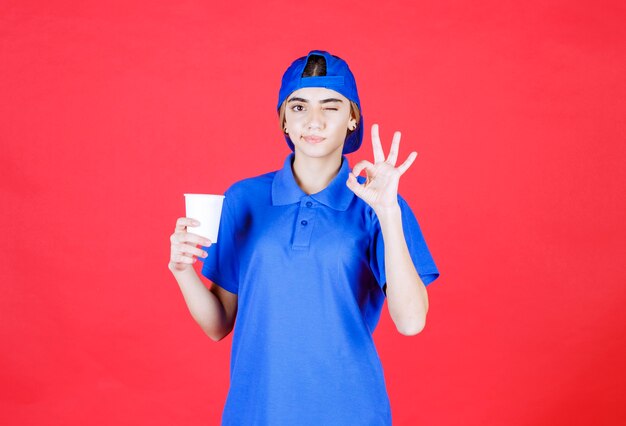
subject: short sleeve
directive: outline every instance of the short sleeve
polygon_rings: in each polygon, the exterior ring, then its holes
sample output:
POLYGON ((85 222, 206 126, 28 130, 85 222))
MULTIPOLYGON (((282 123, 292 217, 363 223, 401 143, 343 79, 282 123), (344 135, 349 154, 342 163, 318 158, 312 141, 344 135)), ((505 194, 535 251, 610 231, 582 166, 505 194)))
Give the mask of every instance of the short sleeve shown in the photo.
POLYGON ((204 261, 201 272, 204 276, 214 283, 232 293, 238 294, 238 259, 236 247, 236 225, 234 205, 236 204, 233 196, 226 190, 222 209, 218 233, 218 241, 207 248, 203 247, 208 255, 205 259, 199 259, 204 261))
MULTIPOLYGON (((428 285, 439 277, 439 272, 435 264, 420 228, 418 222, 411 209, 403 198, 398 195, 398 200, 401 212, 403 230, 409 252, 414 265, 424 285, 428 285)), ((370 244, 370 267, 379 285, 384 289, 386 284, 385 259, 384 242, 381 228, 377 218, 375 217, 373 225, 373 237, 370 244)))

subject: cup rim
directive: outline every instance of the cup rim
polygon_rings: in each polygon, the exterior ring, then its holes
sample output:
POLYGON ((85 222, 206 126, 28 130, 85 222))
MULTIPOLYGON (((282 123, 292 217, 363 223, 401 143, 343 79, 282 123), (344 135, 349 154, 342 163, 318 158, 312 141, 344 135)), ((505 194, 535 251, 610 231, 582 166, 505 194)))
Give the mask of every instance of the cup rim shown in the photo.
POLYGON ((202 196, 215 197, 219 197, 223 198, 226 196, 219 194, 211 194, 193 193, 184 193, 184 196, 202 196))

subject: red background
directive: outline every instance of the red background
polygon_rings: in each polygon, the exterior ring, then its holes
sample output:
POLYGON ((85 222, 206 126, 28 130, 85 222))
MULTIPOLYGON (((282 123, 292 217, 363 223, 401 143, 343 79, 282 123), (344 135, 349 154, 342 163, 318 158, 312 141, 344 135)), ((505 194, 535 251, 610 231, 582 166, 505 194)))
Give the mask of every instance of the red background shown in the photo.
POLYGON ((325 49, 346 59, 357 77, 367 131, 363 149, 349 157, 351 163, 372 158, 369 126, 378 121, 386 151, 394 130, 402 130, 401 159, 414 149, 420 156, 401 180, 400 190, 415 211, 442 276, 429 287, 430 309, 425 330, 413 338, 397 333, 386 307, 375 337, 385 370, 395 425, 626 425, 625 199, 626 59, 626 10, 621 1, 452 1, 341 3, 330 0, 312 2, 88 1, 79 2, 6 0, 0 5, 1 275, 0 423, 27 425, 191 425, 218 424, 227 391, 231 335, 219 343, 212 342, 193 321, 167 265, 175 219, 184 215, 183 192, 221 193, 234 181, 280 168, 288 150, 278 127, 275 107, 281 74, 292 60, 314 49, 325 49))

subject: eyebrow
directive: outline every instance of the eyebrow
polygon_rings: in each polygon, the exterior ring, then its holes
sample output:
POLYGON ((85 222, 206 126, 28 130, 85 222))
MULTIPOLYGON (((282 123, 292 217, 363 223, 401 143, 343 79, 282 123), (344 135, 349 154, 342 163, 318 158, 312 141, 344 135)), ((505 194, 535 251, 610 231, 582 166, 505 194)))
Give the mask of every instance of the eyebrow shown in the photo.
MULTIPOLYGON (((329 99, 324 99, 319 101, 320 104, 323 104, 333 102, 344 102, 340 99, 334 98, 327 98, 329 99)), ((306 103, 310 102, 306 99, 297 97, 294 97, 290 99, 289 98, 288 103, 295 102, 300 102, 306 103)))

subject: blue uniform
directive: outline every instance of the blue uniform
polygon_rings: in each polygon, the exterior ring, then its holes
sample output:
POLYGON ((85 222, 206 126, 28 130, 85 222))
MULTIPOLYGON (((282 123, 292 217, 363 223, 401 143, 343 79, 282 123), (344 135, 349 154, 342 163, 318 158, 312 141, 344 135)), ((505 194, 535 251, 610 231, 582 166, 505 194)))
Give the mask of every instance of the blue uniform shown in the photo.
MULTIPOLYGON (((391 412, 382 366, 371 335, 379 320, 385 297, 384 247, 381 229, 374 211, 346 186, 349 170, 348 161, 344 155, 340 171, 326 189, 308 196, 297 186, 291 167, 294 154, 289 154, 281 170, 237 182, 226 191, 217 244, 208 247, 201 273, 219 286, 238 295, 238 312, 233 335, 230 371, 230 387, 222 417, 222 425, 376 426, 391 425, 391 412)), ((423 282, 427 285, 439 276, 416 219, 406 202, 399 196, 404 231, 411 257, 423 282)))

